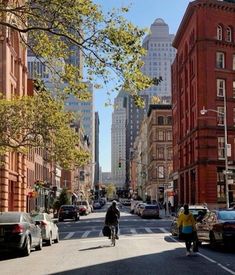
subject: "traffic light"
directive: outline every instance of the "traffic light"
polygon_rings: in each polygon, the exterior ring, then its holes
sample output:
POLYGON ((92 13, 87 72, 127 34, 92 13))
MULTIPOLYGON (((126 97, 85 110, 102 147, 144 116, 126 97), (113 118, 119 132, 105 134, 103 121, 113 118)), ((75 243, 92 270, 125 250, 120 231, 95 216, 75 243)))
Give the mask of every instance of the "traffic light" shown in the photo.
POLYGON ((119 160, 118 168, 121 169, 121 162, 119 160))

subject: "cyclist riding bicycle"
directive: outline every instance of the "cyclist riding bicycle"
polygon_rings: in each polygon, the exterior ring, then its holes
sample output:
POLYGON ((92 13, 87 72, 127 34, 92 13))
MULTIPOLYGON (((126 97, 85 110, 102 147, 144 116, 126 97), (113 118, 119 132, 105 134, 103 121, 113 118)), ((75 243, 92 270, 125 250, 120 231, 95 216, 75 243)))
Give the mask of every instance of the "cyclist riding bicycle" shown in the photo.
POLYGON ((117 206, 117 202, 115 201, 113 201, 111 205, 108 209, 106 213, 105 220, 105 224, 109 226, 115 226, 115 238, 118 239, 119 239, 118 235, 119 225, 120 212, 117 206))

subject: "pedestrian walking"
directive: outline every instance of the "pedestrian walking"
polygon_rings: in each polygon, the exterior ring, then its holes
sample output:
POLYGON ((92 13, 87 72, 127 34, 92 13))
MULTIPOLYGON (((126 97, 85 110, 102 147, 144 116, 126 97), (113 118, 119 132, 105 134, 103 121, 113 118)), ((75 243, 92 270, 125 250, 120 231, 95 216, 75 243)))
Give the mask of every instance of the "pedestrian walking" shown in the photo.
POLYGON ((196 229, 195 224, 195 220, 192 214, 192 213, 189 212, 189 209, 188 204, 185 204, 184 207, 184 211, 180 214, 177 223, 178 223, 179 231, 181 228, 182 232, 182 236, 185 241, 186 249, 186 256, 189 256, 191 253, 191 245, 195 238, 196 229))
POLYGON ((168 203, 168 209, 170 215, 171 213, 171 208, 172 206, 170 200, 168 203))
POLYGON ((165 212, 165 216, 167 213, 167 205, 165 201, 163 205, 165 212))

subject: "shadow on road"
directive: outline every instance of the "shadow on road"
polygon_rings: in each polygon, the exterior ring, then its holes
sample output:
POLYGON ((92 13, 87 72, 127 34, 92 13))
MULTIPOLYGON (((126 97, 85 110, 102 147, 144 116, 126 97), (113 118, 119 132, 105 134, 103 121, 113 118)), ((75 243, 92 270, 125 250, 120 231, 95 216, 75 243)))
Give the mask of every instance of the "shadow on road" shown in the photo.
POLYGON ((228 274, 226 270, 224 270, 217 265, 198 255, 191 257, 185 257, 185 248, 175 248, 177 249, 164 251, 158 253, 148 254, 117 260, 110 261, 110 257, 107 257, 107 262, 92 265, 83 267, 75 268, 60 272, 50 273, 56 275, 73 275, 77 274, 82 275, 98 274, 107 275, 121 275, 125 274, 136 275, 155 275, 159 274, 170 275, 174 274, 187 275, 199 275, 197 274, 205 275, 216 274, 223 275, 228 274))
POLYGON ((104 246, 99 246, 91 247, 83 249, 79 249, 79 251, 85 251, 99 249, 104 248, 108 248, 112 246, 109 245, 102 245, 104 246))

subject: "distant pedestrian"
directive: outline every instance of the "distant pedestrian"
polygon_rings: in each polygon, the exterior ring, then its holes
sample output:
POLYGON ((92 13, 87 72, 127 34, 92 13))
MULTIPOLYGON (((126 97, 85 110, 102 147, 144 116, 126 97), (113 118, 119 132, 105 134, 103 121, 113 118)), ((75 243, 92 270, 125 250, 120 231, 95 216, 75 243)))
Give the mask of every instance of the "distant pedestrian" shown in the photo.
POLYGON ((179 229, 182 228, 182 237, 184 238, 187 252, 186 251, 186 256, 189 256, 191 253, 191 245, 194 239, 195 234, 196 230, 195 224, 195 220, 192 214, 192 213, 189 212, 189 208, 187 204, 185 204, 184 207, 184 212, 180 214, 177 222, 178 224, 179 229))
POLYGON ((170 200, 168 203, 168 209, 170 215, 171 213, 171 208, 172 206, 170 200))
POLYGON ((167 209, 167 205, 165 201, 163 205, 165 211, 165 215, 166 215, 167 209))

